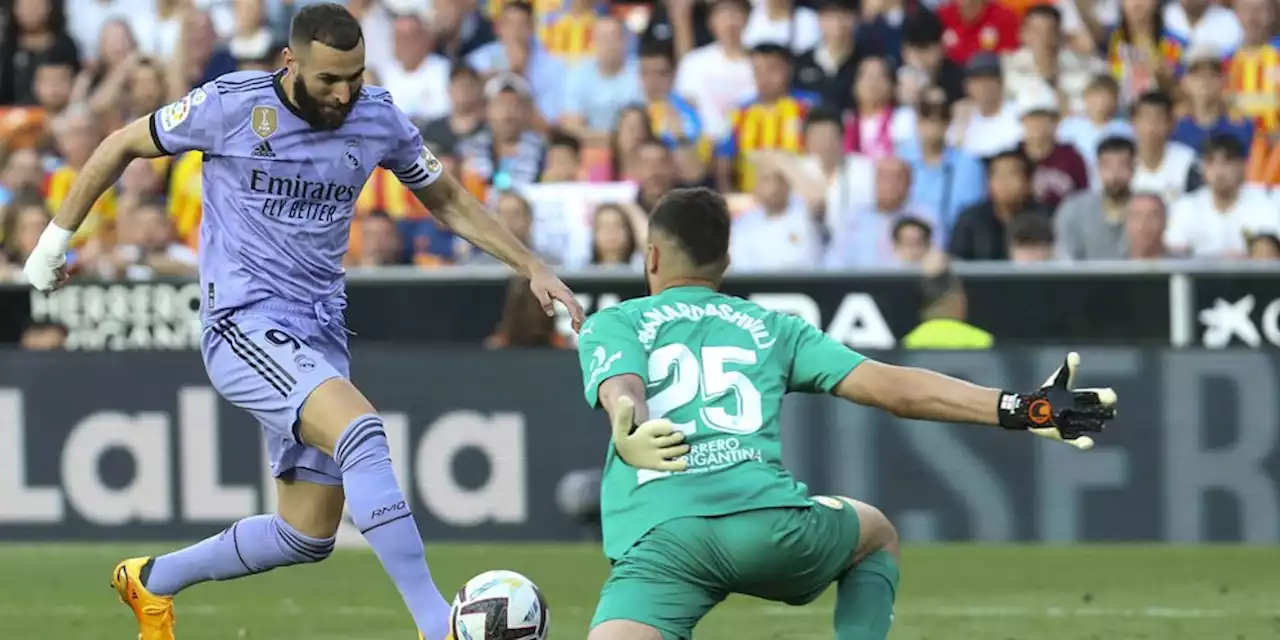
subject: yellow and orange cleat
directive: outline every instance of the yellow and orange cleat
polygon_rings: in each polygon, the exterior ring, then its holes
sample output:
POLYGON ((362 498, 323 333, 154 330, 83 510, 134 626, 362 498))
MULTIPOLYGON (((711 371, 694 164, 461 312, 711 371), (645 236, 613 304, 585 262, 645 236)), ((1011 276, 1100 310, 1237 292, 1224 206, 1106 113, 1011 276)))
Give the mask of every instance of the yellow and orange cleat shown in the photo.
POLYGON ((143 586, 141 580, 142 569, 152 560, 149 556, 122 560, 114 569, 111 584, 118 594, 121 601, 132 609, 137 619, 139 627, 138 640, 175 640, 174 629, 176 618, 171 597, 154 595, 143 586))

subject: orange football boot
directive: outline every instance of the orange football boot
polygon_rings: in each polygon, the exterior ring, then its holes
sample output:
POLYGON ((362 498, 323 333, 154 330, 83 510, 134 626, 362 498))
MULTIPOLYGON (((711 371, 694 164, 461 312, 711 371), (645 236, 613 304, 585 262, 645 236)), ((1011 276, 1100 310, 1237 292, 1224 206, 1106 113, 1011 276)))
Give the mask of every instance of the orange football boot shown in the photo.
POLYGON ((176 621, 172 597, 154 595, 144 587, 141 581, 141 570, 152 560, 151 556, 122 560, 114 569, 111 585, 118 594, 121 601, 133 610, 139 626, 138 640, 175 640, 174 629, 176 621))

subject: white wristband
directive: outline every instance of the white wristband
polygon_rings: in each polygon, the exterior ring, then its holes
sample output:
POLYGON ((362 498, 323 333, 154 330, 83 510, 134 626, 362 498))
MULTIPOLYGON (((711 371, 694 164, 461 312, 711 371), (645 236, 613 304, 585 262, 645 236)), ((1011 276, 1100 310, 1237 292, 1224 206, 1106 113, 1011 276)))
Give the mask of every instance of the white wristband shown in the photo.
POLYGON ((52 255, 64 255, 75 232, 58 227, 55 223, 50 222, 42 233, 39 239, 36 247, 36 251, 52 255))

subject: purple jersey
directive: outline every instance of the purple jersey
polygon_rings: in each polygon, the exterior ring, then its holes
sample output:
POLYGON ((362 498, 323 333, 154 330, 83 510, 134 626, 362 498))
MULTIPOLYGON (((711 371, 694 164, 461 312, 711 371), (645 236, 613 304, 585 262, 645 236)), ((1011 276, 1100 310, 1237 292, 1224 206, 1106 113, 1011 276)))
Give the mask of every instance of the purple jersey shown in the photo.
POLYGON ((205 297, 202 313, 206 323, 226 311, 273 299, 310 305, 344 298, 344 260, 356 201, 375 165, 387 168, 410 189, 424 188, 441 176, 442 166, 424 147, 420 133, 382 88, 365 86, 343 125, 335 131, 316 130, 305 122, 286 99, 281 83, 283 72, 244 71, 223 75, 151 115, 151 137, 162 151, 171 155, 193 150, 203 152, 202 217, 199 244, 200 275, 205 297))

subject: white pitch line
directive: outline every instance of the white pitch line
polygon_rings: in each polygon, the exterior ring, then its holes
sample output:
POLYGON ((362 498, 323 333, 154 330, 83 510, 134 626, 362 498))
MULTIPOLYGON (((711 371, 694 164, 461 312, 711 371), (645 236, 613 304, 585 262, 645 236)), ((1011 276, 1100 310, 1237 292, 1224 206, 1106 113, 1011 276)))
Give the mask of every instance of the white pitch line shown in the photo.
MULTIPOLYGON (((1046 608, 1020 607, 971 606, 915 607, 895 607, 895 615, 901 617, 1007 618, 1051 618, 1074 617, 1129 618, 1179 618, 1188 619, 1211 618, 1268 617, 1280 616, 1280 609, 1201 609, 1158 607, 1132 608, 1070 608, 1052 607, 1046 608)), ((805 607, 770 607, 763 608, 765 613, 772 616, 799 616, 830 615, 830 609, 805 607)))

